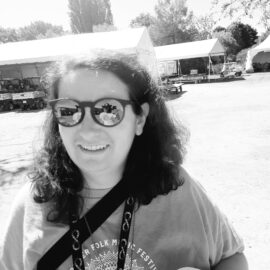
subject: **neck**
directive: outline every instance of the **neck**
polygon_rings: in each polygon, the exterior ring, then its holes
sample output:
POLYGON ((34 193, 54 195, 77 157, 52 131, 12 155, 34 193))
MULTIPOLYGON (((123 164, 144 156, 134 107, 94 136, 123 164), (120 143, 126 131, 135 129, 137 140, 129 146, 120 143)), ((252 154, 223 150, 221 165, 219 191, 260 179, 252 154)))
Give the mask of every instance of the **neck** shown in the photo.
POLYGON ((85 187, 88 187, 92 189, 108 189, 113 187, 121 180, 122 174, 123 173, 116 172, 98 173, 82 172, 85 184, 84 183, 85 187))

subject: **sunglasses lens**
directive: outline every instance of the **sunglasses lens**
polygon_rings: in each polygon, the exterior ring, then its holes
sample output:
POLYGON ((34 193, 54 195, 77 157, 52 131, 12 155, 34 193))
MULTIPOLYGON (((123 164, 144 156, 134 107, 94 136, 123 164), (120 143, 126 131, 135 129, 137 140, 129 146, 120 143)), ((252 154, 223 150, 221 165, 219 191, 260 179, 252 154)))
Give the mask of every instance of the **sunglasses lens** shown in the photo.
POLYGON ((105 99, 96 103, 93 112, 94 116, 99 123, 104 126, 114 126, 121 122, 123 118, 124 114, 124 108, 120 102, 116 100, 112 99, 105 99))
POLYGON ((64 126, 73 126, 77 124, 80 120, 82 116, 82 111, 78 103, 72 100, 68 100, 63 99, 58 101, 57 102, 54 107, 54 114, 57 119, 58 123, 64 126))

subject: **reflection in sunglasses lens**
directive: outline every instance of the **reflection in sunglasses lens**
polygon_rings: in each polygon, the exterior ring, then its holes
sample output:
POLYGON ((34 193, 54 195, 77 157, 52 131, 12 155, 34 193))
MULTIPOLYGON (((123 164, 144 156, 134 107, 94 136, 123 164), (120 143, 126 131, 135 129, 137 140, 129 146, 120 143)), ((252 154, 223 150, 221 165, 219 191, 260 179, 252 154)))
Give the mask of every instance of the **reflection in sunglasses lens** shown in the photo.
MULTIPOLYGON (((123 119, 124 115, 124 108, 120 101, 113 99, 104 99, 95 103, 93 108, 91 106, 91 112, 93 117, 95 121, 101 125, 106 126, 114 126, 118 124, 123 119)), ((54 114, 57 119, 58 123, 64 126, 69 127, 74 126, 80 122, 83 114, 83 108, 81 108, 79 103, 73 100, 65 99, 61 99, 63 100, 58 100, 54 106, 54 114)))
POLYGON ((82 115, 82 111, 78 104, 74 101, 70 100, 61 100, 57 102, 54 109, 55 111, 54 113, 60 124, 62 124, 66 126, 72 126, 78 123, 79 122, 82 115))
POLYGON ((96 118, 99 123, 105 126, 113 126, 120 122, 122 120, 124 112, 124 109, 122 105, 119 101, 115 100, 106 99, 99 102, 95 105, 95 109, 94 113, 96 118))

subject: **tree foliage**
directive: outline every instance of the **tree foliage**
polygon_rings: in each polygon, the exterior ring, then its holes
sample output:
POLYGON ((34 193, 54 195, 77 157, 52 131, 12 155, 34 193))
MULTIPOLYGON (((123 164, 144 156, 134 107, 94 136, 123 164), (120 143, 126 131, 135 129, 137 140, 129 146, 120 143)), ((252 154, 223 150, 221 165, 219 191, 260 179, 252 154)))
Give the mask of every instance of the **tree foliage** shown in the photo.
POLYGON ((0 27, 0 43, 14 42, 18 41, 18 36, 16 30, 12 28, 4 28, 0 27))
POLYGON ((226 28, 221 26, 218 26, 214 28, 213 31, 213 32, 217 32, 226 31, 226 28))
POLYGON ((4 28, 0 27, 0 43, 12 42, 29 40, 33 40, 47 38, 64 35, 63 34, 65 33, 62 27, 63 26, 52 25, 52 24, 41 21, 36 21, 27 26, 21 27, 17 29, 13 28, 4 28))
POLYGON ((233 37, 231 33, 227 31, 221 31, 217 32, 214 32, 213 35, 214 38, 218 38, 221 43, 225 49, 226 53, 229 58, 234 59, 236 54, 240 51, 239 48, 239 46, 235 39, 233 37))
POLYGON ((93 28, 93 32, 105 32, 116 31, 117 29, 114 25, 102 24, 100 25, 94 25, 93 28))
POLYGON ((113 16, 111 11, 111 7, 110 0, 68 0, 69 4, 69 9, 70 23, 71 29, 73 33, 82 33, 93 32, 94 26, 97 25, 102 25, 104 24, 109 25, 113 25, 113 16))
POLYGON ((186 4, 186 0, 159 0, 155 7, 155 11, 157 19, 157 25, 159 28, 159 32, 161 40, 157 42, 164 43, 161 45, 170 44, 190 41, 194 40, 194 36, 197 32, 197 30, 192 22, 193 22, 193 13, 188 11, 186 4))
POLYGON ((248 24, 244 24, 240 22, 235 22, 228 26, 227 31, 231 33, 233 38, 235 39, 238 44, 239 48, 239 51, 243 49, 248 48, 255 44, 258 38, 258 35, 257 30, 256 30, 249 25, 248 24))
POLYGON ((161 45, 165 45, 177 43, 190 41, 194 40, 198 32, 193 22, 193 13, 188 11, 186 4, 186 0, 159 0, 155 7, 155 17, 147 13, 140 14, 139 16, 133 19, 130 23, 131 27, 145 26, 148 27, 149 33, 153 42, 155 46, 161 45))
POLYGON ((242 16, 246 16, 251 18, 255 18, 259 19, 258 23, 262 24, 266 30, 270 30, 270 7, 269 0, 213 0, 212 2, 213 8, 214 6, 216 10, 221 12, 224 16, 232 18, 235 15, 242 16))
POLYGON ((155 23, 156 22, 156 18, 149 13, 142 13, 140 14, 130 22, 130 26, 133 27, 149 27, 155 23))
POLYGON ((256 44, 258 38, 257 31, 249 25, 248 24, 244 24, 240 22, 234 22, 231 24, 226 28, 218 26, 213 31, 213 37, 219 38, 219 39, 225 48, 227 52, 227 54, 231 56, 232 57, 241 51, 247 48, 251 47, 255 44, 256 44))
POLYGON ((194 38, 197 40, 205 40, 211 38, 212 38, 212 30, 215 24, 215 22, 213 18, 210 14, 206 15, 197 17, 194 17, 194 24, 198 32, 197 36, 194 38))
POLYGON ((22 41, 23 40, 31 40, 47 38, 64 35, 64 31, 62 26, 60 26, 52 25, 52 24, 41 21, 36 21, 27 26, 19 28, 17 31, 18 39, 22 41))

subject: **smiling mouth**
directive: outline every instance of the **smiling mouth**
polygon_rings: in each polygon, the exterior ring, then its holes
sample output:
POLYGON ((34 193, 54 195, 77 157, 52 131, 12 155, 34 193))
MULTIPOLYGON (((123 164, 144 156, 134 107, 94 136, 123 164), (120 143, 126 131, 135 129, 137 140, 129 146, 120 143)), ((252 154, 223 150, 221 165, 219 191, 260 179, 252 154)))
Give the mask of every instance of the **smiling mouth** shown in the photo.
POLYGON ((79 145, 79 148, 84 151, 93 152, 95 152, 102 151, 108 148, 110 146, 107 144, 102 144, 98 145, 92 145, 88 146, 90 145, 87 146, 79 145))

